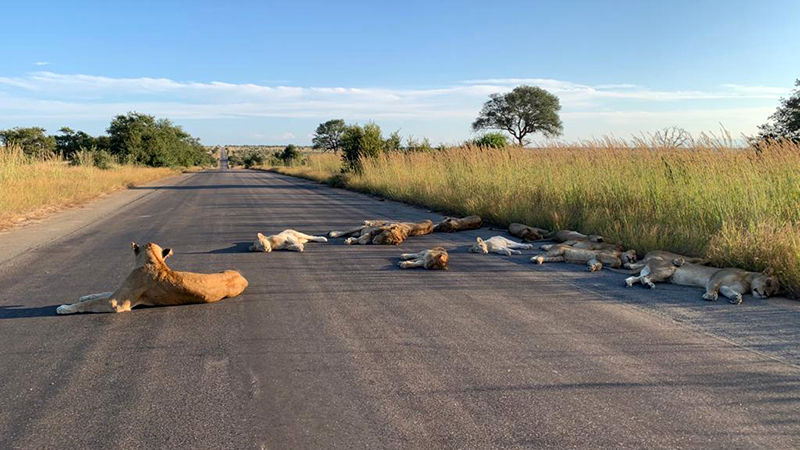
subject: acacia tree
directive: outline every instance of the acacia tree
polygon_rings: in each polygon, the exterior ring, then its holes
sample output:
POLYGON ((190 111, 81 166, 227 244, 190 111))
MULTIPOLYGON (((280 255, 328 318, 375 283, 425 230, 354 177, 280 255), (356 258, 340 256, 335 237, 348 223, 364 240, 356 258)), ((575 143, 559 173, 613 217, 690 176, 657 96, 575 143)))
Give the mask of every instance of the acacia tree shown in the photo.
POLYGON ((45 157, 50 155, 56 150, 56 142, 54 136, 48 136, 45 129, 40 127, 18 127, 5 130, 0 130, 0 142, 7 147, 13 145, 19 145, 25 154, 34 157, 45 157))
POLYGON ((795 84, 796 88, 793 94, 789 98, 781 99, 781 104, 773 114, 769 117, 770 122, 760 126, 759 138, 764 139, 777 139, 784 138, 796 141, 800 141, 800 79, 796 79, 795 84))
POLYGON ((343 119, 333 119, 320 124, 316 129, 315 134, 312 140, 313 148, 325 151, 331 151, 335 153, 342 148, 342 135, 347 127, 343 119))
POLYGON ((524 145, 526 136, 531 133, 540 132, 547 136, 558 136, 564 128, 558 114, 560 107, 559 98, 541 88, 533 86, 520 86, 507 93, 490 95, 490 100, 485 103, 478 117, 472 124, 473 130, 494 129, 502 130, 511 134, 520 146, 524 145))

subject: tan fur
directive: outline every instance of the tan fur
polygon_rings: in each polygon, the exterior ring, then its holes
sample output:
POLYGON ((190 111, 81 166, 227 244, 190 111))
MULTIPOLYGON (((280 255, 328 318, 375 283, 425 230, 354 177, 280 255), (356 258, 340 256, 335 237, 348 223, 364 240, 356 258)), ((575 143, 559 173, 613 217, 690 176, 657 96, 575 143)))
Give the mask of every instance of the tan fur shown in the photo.
POLYGON ((447 217, 440 222, 434 227, 433 231, 438 232, 452 232, 476 229, 480 228, 482 224, 482 218, 475 215, 462 218, 447 217))
POLYGON ((663 251, 653 251, 646 254, 644 258, 639 262, 627 263, 623 267, 639 271, 638 276, 632 276, 625 279, 626 286, 630 287, 637 282, 654 289, 656 282, 662 282, 667 281, 674 275, 677 268, 685 264, 687 258, 681 255, 663 251))
POLYGON ((265 236, 258 232, 257 237, 249 251, 262 252, 270 252, 274 250, 285 250, 303 252, 305 243, 310 242, 327 242, 327 238, 320 236, 314 236, 299 232, 291 229, 287 229, 276 235, 265 236))
POLYGON ((377 219, 378 220, 364 220, 361 226, 352 229, 340 231, 330 231, 327 236, 331 238, 348 237, 357 237, 362 235, 364 231, 369 229, 382 226, 390 223, 389 221, 377 219))
MULTIPOLYGON (((363 245, 371 244, 378 245, 398 245, 405 241, 409 236, 416 236, 430 234, 433 230, 433 223, 429 220, 425 220, 417 223, 411 222, 401 222, 395 223, 385 222, 380 225, 364 225, 357 231, 351 230, 351 235, 357 234, 346 239, 344 243, 348 245, 358 244, 363 245)), ((337 231, 336 235, 342 236, 337 231)))
POLYGON ((487 254, 490 253, 495 253, 508 256, 522 253, 517 249, 532 249, 534 245, 517 242, 502 236, 495 236, 485 240, 479 237, 476 238, 476 243, 470 248, 470 252, 487 254))
POLYGON ((238 272, 230 270, 212 274, 207 274, 173 271, 164 260, 172 254, 172 249, 163 249, 155 243, 148 243, 143 250, 138 244, 131 243, 137 265, 117 290, 112 293, 93 294, 79 298, 77 303, 61 305, 57 310, 57 314, 67 314, 89 312, 126 312, 139 305, 178 305, 198 303, 210 303, 241 294, 248 285, 247 280, 238 272))
POLYGON ((543 238, 551 233, 547 230, 518 223, 511 223, 508 230, 511 235, 519 238, 525 241, 534 241, 543 239, 543 238))
POLYGON ((583 241, 600 242, 604 242, 604 237, 597 235, 587 235, 580 233, 576 231, 568 230, 561 230, 550 234, 545 237, 553 239, 559 242, 572 241, 583 241))
POLYGON ((417 253, 407 253, 400 256, 402 260, 398 263, 399 267, 405 269, 417 267, 422 267, 429 270, 447 270, 447 266, 449 261, 449 256, 446 250, 440 246, 417 253))
POLYGON ((636 255, 634 250, 623 251, 610 251, 575 248, 568 245, 560 244, 552 247, 545 253, 531 257, 531 262, 541 264, 548 262, 561 262, 586 264, 590 271, 596 271, 601 269, 605 265, 614 268, 618 268, 627 262, 636 260, 636 255))
POLYGON ((743 294, 749 293, 758 298, 766 298, 777 294, 780 290, 780 284, 772 269, 766 269, 763 273, 751 272, 736 268, 726 268, 722 269, 696 264, 687 263, 676 269, 669 281, 675 284, 694 286, 705 288, 704 300, 715 301, 720 293, 729 299, 730 303, 741 304, 743 294))
POLYGON ((624 249, 621 244, 616 244, 583 240, 571 240, 556 244, 541 245, 540 249, 547 251, 558 246, 569 246, 573 248, 591 250, 598 250, 614 252, 617 251, 623 251, 624 249))

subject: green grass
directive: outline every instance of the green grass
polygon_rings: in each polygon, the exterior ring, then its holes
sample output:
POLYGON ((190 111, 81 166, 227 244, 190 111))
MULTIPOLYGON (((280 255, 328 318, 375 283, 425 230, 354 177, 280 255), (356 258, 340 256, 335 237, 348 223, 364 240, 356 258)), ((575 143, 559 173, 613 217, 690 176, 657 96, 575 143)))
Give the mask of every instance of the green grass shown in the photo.
POLYGON ((275 169, 283 173, 324 181, 334 178, 346 187, 462 215, 477 214, 501 226, 515 221, 550 229, 573 229, 586 233, 600 234, 640 252, 661 249, 710 258, 712 264, 755 270, 773 267, 794 296, 800 292, 800 145, 776 142, 759 151, 698 143, 688 149, 632 147, 609 141, 557 148, 529 149, 512 148, 500 149, 455 148, 443 151, 420 153, 393 153, 365 161, 362 173, 338 177, 340 165, 335 155, 313 155, 305 166, 275 169))

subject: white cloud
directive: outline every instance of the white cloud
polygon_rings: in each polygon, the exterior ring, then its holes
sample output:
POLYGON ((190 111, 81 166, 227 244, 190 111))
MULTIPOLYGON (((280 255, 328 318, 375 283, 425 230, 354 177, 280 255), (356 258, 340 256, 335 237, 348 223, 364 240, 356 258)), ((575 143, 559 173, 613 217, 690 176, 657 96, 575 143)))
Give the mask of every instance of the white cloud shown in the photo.
MULTIPOLYGON (((658 90, 628 83, 590 85, 546 78, 497 78, 461 81, 450 86, 425 89, 375 88, 332 86, 311 86, 305 87, 217 81, 179 81, 167 78, 120 78, 81 74, 63 74, 41 71, 15 77, 0 77, 0 127, 12 125, 14 121, 50 119, 107 121, 114 115, 134 110, 176 119, 225 119, 292 118, 314 120, 341 117, 349 121, 383 120, 399 122, 463 123, 463 132, 443 131, 448 136, 465 132, 488 95, 507 91, 520 84, 538 85, 559 96, 567 135, 577 138, 632 129, 638 131, 675 125, 694 130, 698 124, 716 126, 720 121, 733 132, 752 132, 757 124, 763 122, 777 103, 777 99, 790 93, 789 88, 724 84, 709 90, 658 90)), ((294 139, 301 135, 295 130, 282 135, 282 139, 294 139)), ((268 133, 277 137, 283 131, 274 129, 268 133)), ((404 132, 415 134, 413 128, 405 127, 404 132)))
POLYGON ((42 61, 41 61, 34 62, 34 65, 39 66, 46 66, 51 64, 50 62, 42 61))

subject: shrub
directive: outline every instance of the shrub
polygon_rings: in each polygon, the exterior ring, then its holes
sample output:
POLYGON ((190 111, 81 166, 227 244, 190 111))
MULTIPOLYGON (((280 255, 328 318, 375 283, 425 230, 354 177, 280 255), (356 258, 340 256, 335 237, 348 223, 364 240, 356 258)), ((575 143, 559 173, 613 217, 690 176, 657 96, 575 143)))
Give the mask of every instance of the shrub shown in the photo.
POLYGON ((507 136, 502 133, 496 132, 490 132, 492 133, 487 133, 471 141, 471 144, 478 147, 491 148, 502 148, 508 146, 508 140, 507 136))
POLYGON ((280 153, 279 158, 285 166, 291 166, 296 162, 302 160, 302 155, 295 145, 289 145, 284 148, 284 150, 280 153))
POLYGON ((343 151, 342 158, 344 171, 360 171, 361 163, 362 158, 373 158, 383 153, 385 146, 380 127, 374 123, 369 123, 362 127, 358 125, 351 125, 346 128, 342 135, 342 139, 341 143, 343 151))

